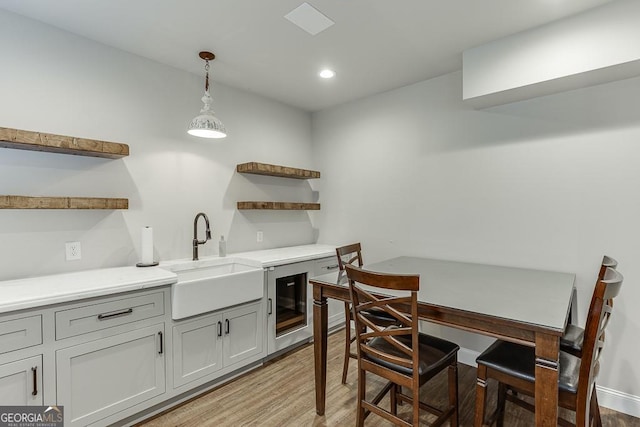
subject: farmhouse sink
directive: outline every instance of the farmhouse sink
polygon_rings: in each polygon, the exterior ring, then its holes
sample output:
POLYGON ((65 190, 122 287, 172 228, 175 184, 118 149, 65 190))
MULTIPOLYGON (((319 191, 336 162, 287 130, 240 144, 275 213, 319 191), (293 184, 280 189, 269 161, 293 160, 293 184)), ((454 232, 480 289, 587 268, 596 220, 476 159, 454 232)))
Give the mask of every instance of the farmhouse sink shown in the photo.
POLYGON ((229 259, 213 259, 209 261, 191 261, 169 265, 164 267, 178 274, 178 282, 172 286, 172 318, 176 320, 221 309, 262 298, 264 293, 264 274, 262 268, 240 260, 231 258, 229 259))

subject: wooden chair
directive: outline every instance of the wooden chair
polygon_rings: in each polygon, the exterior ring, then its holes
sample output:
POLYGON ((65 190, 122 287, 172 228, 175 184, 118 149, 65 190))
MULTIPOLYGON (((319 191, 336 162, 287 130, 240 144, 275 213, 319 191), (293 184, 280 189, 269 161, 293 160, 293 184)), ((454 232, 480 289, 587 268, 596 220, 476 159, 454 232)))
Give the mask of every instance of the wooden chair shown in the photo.
MULTIPOLYGON (((577 357, 582 357, 582 348, 584 337, 584 330, 582 327, 569 323, 565 329, 565 331, 560 341, 560 346, 561 350, 565 351, 577 357)), ((603 258, 599 271, 598 277, 599 281, 603 278, 607 268, 611 268, 615 270, 617 268, 618 262, 614 259, 605 255, 603 258)), ((613 301, 609 301, 609 305, 612 306, 613 301)))
MULTIPOLYGON (((622 275, 612 268, 606 268, 603 277, 597 281, 591 301, 586 324, 581 359, 564 351, 560 351, 559 370, 559 406, 574 411, 576 415, 575 425, 559 417, 558 423, 563 426, 575 426, 599 425, 600 419, 595 417, 597 400, 595 396, 595 382, 599 369, 599 359, 603 346, 604 331, 608 323, 612 307, 609 303, 619 293, 623 279, 622 275)), ((479 426, 483 424, 486 395, 486 379, 493 378, 499 382, 497 410, 490 419, 490 424, 497 419, 497 425, 502 427, 506 400, 511 401, 529 410, 534 410, 533 405, 519 398, 519 394, 533 396, 535 387, 535 353, 534 348, 498 340, 477 358, 478 368, 476 394, 475 425, 479 426)))
POLYGON ((458 426, 457 353, 459 349, 458 345, 439 338, 419 333, 417 293, 419 289, 419 275, 398 275, 370 272, 351 265, 346 265, 354 316, 358 354, 358 385, 357 426, 363 426, 365 418, 372 412, 399 426, 419 426, 419 410, 423 409, 438 416, 432 426, 439 426, 449 419, 452 426, 458 426), (420 387, 444 369, 448 369, 448 390, 449 404, 447 408, 439 409, 420 401, 419 396, 420 387), (366 400, 366 375, 368 371, 389 381, 372 400, 366 400), (410 423, 398 417, 397 408, 400 402, 410 402, 413 409, 410 423), (373 309, 382 311, 395 319, 397 325, 391 326, 379 322, 380 318, 366 315, 373 309), (390 411, 377 405, 388 392, 390 392, 390 411), (382 296, 377 293, 384 294, 403 294, 400 296, 382 296))
MULTIPOLYGON (((357 337, 351 335, 351 328, 350 326, 352 318, 350 302, 345 302, 344 306, 345 318, 345 350, 342 379, 342 384, 346 384, 346 381, 350 359, 357 359, 357 354, 351 351, 351 346, 357 337)), ((358 267, 363 267, 363 261, 360 242, 351 244, 336 248, 336 254, 340 271, 344 271, 346 264, 355 265, 356 261, 358 267)), ((381 317, 380 321, 386 321, 388 327, 396 322, 395 318, 387 316, 385 312, 378 310, 373 310, 372 312, 364 313, 370 317, 377 316, 381 317)))

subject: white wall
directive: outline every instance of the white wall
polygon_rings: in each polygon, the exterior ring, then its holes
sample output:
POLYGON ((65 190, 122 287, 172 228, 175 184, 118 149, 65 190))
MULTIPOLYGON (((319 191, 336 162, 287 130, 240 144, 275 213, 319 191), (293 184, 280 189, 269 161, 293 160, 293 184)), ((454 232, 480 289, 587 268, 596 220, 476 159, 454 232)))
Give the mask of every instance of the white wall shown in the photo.
MULTIPOLYGON (((486 110, 474 110, 462 102, 461 73, 457 72, 337 107, 311 116, 314 158, 323 175, 319 191, 323 209, 319 217, 320 240, 339 244, 362 241, 366 263, 402 254, 571 272, 576 272, 579 297, 579 322, 583 321, 603 253, 617 258, 626 283, 616 304, 599 384, 629 395, 636 406, 626 410, 640 415, 640 367, 635 360, 640 348, 640 312, 634 308, 640 299, 640 246, 637 241, 640 234, 640 113, 640 79, 622 81, 486 110)), ((478 351, 491 340, 459 332, 442 331, 463 346, 478 351)))
MULTIPOLYGON (((74 270, 135 264, 139 259, 141 226, 154 226, 156 257, 161 260, 190 257, 194 216, 201 211, 208 213, 214 230, 214 241, 200 247, 200 255, 216 255, 220 233, 228 239, 228 252, 310 243, 316 236, 310 215, 305 212, 240 212, 235 209, 236 200, 285 199, 311 201, 313 194, 309 182, 240 175, 234 172, 236 163, 259 161, 311 168, 310 117, 307 113, 246 92, 214 83, 212 92, 215 110, 229 130, 229 137, 218 141, 204 140, 186 135, 187 124, 200 110, 205 76, 194 75, 107 47, 7 12, 0 12, 0 126, 125 143, 130 145, 131 155, 125 159, 111 160, 0 148, 0 194, 26 195, 128 197, 131 207, 126 211, 0 210, 0 280, 74 270), (64 261, 64 242, 76 240, 82 243, 82 261, 64 261), (256 244, 255 230, 264 230, 264 243, 256 244)), ((211 70, 215 79, 215 61, 211 70)), ((194 51, 194 61, 201 61, 194 51)))
POLYGON ((501 38, 467 50, 463 54, 463 98, 480 107, 493 106, 573 89, 609 82, 640 75, 640 45, 636 42, 640 37, 640 27, 637 20, 640 15, 640 3, 636 0, 618 0, 535 28, 501 38))

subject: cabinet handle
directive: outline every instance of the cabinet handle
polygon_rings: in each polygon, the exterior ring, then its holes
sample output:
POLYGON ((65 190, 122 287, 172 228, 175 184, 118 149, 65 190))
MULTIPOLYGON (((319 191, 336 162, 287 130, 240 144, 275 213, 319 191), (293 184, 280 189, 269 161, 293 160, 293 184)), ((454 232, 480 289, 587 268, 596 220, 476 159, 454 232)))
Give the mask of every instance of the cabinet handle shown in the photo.
POLYGON ((99 320, 104 320, 112 318, 131 314, 132 314, 134 309, 130 308, 125 310, 109 313, 104 314, 100 314, 97 316, 99 320))
POLYGON ((227 334, 227 336, 230 332, 230 323, 229 319, 225 319, 225 334, 227 334))
POLYGON ((268 315, 271 315, 272 313, 272 300, 270 297, 268 300, 268 315))
POLYGON ((160 330, 160 332, 158 332, 160 347, 158 354, 163 354, 163 334, 160 330))
POLYGON ((32 367, 31 369, 33 373, 33 388, 32 395, 35 396, 38 394, 37 385, 37 365, 36 367, 32 367))
POLYGON ((333 270, 339 267, 339 265, 337 264, 333 265, 324 267, 328 270, 333 270))
POLYGON ((220 337, 222 336, 222 322, 220 321, 216 322, 218 323, 218 332, 217 336, 220 337))

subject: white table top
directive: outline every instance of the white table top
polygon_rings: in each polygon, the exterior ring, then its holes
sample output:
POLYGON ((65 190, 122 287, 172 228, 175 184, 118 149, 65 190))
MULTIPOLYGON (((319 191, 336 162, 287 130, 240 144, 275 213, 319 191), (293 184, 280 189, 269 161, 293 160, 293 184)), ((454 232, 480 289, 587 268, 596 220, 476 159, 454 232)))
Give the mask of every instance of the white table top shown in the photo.
MULTIPOLYGON (((364 269, 373 271, 400 274, 420 274, 420 282, 419 301, 438 306, 512 320, 525 323, 539 325, 550 330, 563 331, 566 323, 575 280, 575 274, 450 261, 411 257, 399 257, 393 259, 365 265, 364 269)), ((337 271, 310 279, 330 283, 339 283, 346 286, 346 277, 339 278, 337 271)))

